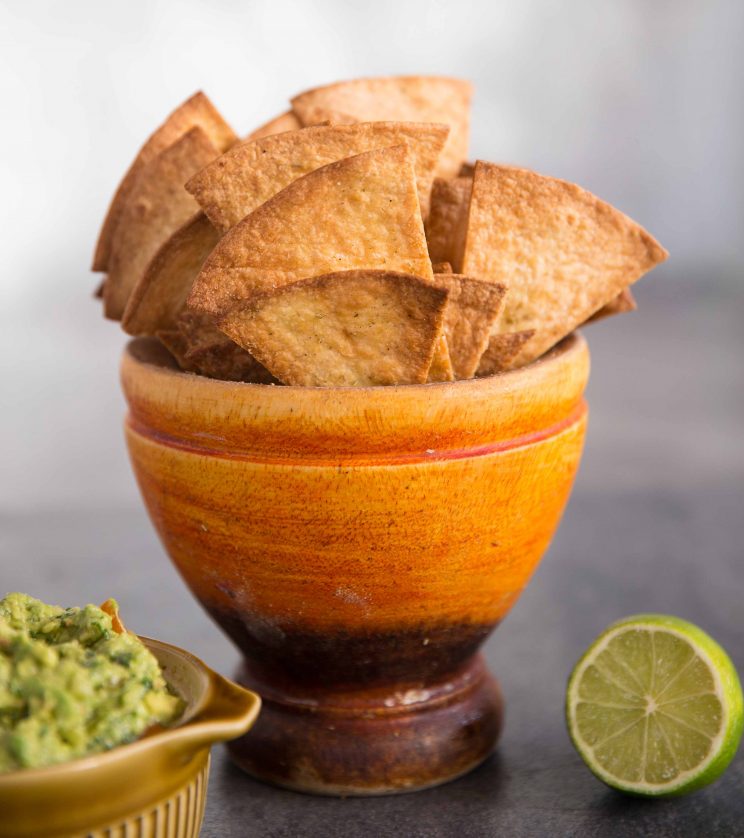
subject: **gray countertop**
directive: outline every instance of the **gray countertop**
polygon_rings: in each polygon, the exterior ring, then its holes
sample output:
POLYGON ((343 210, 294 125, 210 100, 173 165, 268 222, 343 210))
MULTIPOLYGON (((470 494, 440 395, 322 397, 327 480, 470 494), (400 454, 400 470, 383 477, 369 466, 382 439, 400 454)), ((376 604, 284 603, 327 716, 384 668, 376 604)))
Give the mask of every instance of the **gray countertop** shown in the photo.
MULTIPOLYGON (((529 588, 485 648, 487 659, 500 681, 506 698, 506 728, 496 754, 472 774, 448 785, 414 794, 372 799, 316 798, 275 789, 251 780, 230 765, 221 747, 215 751, 203 836, 232 836, 460 836, 744 836, 744 753, 740 753, 721 781, 707 789, 677 801, 645 801, 621 797, 593 778, 572 749, 563 722, 563 693, 569 670, 588 643, 611 620, 630 613, 650 610, 676 614, 701 624, 727 648, 740 671, 744 673, 744 619, 742 574, 744 533, 744 472, 741 293, 696 305, 704 292, 690 288, 684 301, 674 292, 648 299, 642 311, 588 331, 594 366, 589 398, 593 413, 582 471, 559 533, 529 588)), ((117 596, 127 623, 138 631, 188 647, 226 675, 234 671, 238 654, 193 601, 163 553, 142 508, 99 509, 92 498, 89 507, 18 512, 0 518, 1 589, 24 590, 65 605, 117 596)))

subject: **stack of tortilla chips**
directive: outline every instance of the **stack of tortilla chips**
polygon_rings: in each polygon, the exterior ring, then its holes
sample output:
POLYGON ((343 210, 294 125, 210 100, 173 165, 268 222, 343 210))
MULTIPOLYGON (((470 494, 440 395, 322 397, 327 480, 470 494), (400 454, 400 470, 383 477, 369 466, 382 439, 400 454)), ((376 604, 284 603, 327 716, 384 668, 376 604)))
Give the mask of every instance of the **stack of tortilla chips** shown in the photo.
POLYGON ((92 267, 107 274, 101 288, 106 317, 120 320, 128 334, 158 337, 183 370, 217 378, 265 384, 313 386, 369 386, 451 381, 505 372, 537 359, 582 323, 636 308, 628 287, 668 255, 637 223, 576 185, 519 168, 480 161, 467 164, 471 86, 465 81, 435 77, 357 79, 310 90, 291 99, 291 109, 240 140, 203 93, 197 93, 173 112, 142 147, 115 194, 100 235, 92 267))

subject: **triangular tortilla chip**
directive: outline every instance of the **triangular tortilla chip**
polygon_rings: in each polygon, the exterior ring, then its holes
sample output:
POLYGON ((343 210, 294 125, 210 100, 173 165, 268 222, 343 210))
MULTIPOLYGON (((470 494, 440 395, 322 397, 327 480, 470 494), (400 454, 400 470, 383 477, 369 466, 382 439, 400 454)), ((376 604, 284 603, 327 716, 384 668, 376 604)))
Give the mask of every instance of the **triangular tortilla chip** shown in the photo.
POLYGON ((198 210, 198 205, 183 185, 188 178, 215 157, 217 151, 201 128, 194 128, 141 169, 126 200, 113 240, 107 280, 104 291, 105 315, 113 319, 121 319, 131 292, 143 275, 148 263, 165 241, 198 210))
POLYGON ((513 362, 518 366, 538 357, 655 265, 668 257, 666 251, 640 226, 620 212, 574 184, 543 176, 528 170, 477 161, 475 169, 462 272, 490 281, 508 280, 509 292, 498 330, 500 334, 534 329, 536 333, 513 362))
POLYGON ((433 283, 449 292, 444 321, 444 328, 455 379, 470 378, 474 375, 481 357, 489 344, 489 337, 503 307, 506 286, 496 283, 488 283, 462 275, 434 273, 433 283))
POLYGON ((225 338, 224 342, 203 349, 190 352, 188 356, 188 363, 192 366, 192 371, 204 376, 229 381, 240 381, 244 383, 260 384, 264 385, 281 383, 259 362, 239 346, 229 339, 225 338))
POLYGON ((588 318, 585 323, 591 323, 618 314, 634 311, 638 308, 634 297, 630 289, 626 288, 623 291, 588 318))
POLYGON ((234 133, 205 94, 201 92, 197 92, 172 112, 161 126, 153 133, 142 147, 121 182, 111 202, 99 236, 91 270, 98 271, 108 270, 114 232, 130 192, 141 169, 195 126, 201 127, 220 154, 225 151, 238 139, 234 133))
POLYGON ((455 380, 455 376, 450 354, 446 335, 443 332, 439 337, 436 343, 433 358, 427 376, 427 383, 447 382, 455 380))
POLYGON ((456 271, 461 267, 467 228, 468 214, 472 184, 472 179, 467 177, 458 177, 450 180, 436 178, 433 183, 429 214, 425 225, 428 248, 432 262, 449 262, 456 271))
POLYGON ((448 262, 432 262, 432 270, 434 274, 449 274, 453 273, 452 265, 448 262))
POLYGON ((192 372, 198 372, 192 368, 187 358, 188 348, 186 340, 178 329, 166 329, 157 331, 156 336, 174 358, 178 365, 183 371, 192 372))
POLYGON ((204 261, 219 241, 219 234, 203 212, 199 212, 168 238, 150 261, 130 297, 122 321, 122 329, 132 335, 152 335, 161 330, 173 329, 196 277, 204 261))
POLYGON ((448 133, 447 126, 416 123, 387 123, 380 122, 308 128, 275 135, 237 146, 215 160, 189 180, 186 186, 218 229, 224 233, 270 198, 303 175, 336 161, 365 152, 408 142, 414 157, 414 165, 422 214, 426 215, 435 167, 448 133))
POLYGON ((107 614, 111 617, 112 628, 115 633, 120 634, 129 633, 119 615, 119 607, 117 602, 114 598, 110 598, 100 605, 100 610, 107 614))
POLYGON ((534 330, 525 331, 506 334, 492 334, 487 347, 480 359, 476 373, 478 377, 491 375, 511 369, 514 365, 514 360, 533 336, 534 330))
POLYGON ((429 279, 432 275, 420 214, 411 154, 407 146, 396 146, 347 158, 314 171, 291 184, 240 222, 226 234, 208 258, 195 282, 188 300, 190 307, 216 315, 223 313, 254 292, 337 270, 382 269, 404 272, 429 279))
POLYGON ((249 134, 245 137, 245 141, 252 141, 264 137, 288 131, 298 130, 302 127, 302 123, 292 111, 287 111, 272 119, 249 134))
POLYGON ((227 313, 218 323, 219 327, 260 361, 283 383, 302 386, 367 386, 424 383, 441 330, 447 292, 411 275, 382 271, 361 270, 330 274, 290 284, 266 293, 256 294, 246 303, 227 313))
POLYGON ((232 343, 221 330, 217 328, 210 316, 184 309, 179 315, 176 321, 176 327, 186 340, 186 344, 190 353, 199 352, 228 342, 232 343))
POLYGON ((217 379, 265 384, 279 383, 255 358, 215 327, 205 315, 184 311, 177 320, 175 328, 157 331, 157 336, 176 360, 181 369, 217 379))
POLYGON ((412 76, 362 79, 337 83, 307 91, 292 99, 293 110, 305 126, 326 118, 332 123, 387 121, 443 123, 450 127, 450 133, 439 162, 437 174, 443 177, 454 177, 467 155, 469 136, 470 102, 472 95, 472 84, 463 80, 441 77, 412 76))

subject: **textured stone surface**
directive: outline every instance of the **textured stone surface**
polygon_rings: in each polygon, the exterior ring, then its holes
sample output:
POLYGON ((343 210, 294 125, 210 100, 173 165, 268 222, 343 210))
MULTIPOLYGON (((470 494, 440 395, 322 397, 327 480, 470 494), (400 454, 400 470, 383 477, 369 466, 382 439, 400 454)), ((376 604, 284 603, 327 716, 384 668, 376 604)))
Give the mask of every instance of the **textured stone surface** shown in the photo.
MULTIPOLYGON (((593 636, 615 617, 642 610, 667 611, 698 622, 727 647, 740 671, 744 672, 744 621, 741 608, 743 523, 741 482, 688 489, 590 492, 577 490, 555 543, 521 601, 487 644, 487 658, 502 684, 506 701, 506 728, 497 754, 474 773, 449 785, 416 794, 364 800, 317 798, 274 789, 249 779, 228 763, 222 747, 215 750, 203 836, 270 836, 274 838, 314 836, 495 836, 627 836, 732 836, 741 834, 744 821, 744 753, 740 753, 718 784, 682 800, 654 802, 625 798, 607 789, 587 772, 569 743, 562 716, 563 687, 572 665, 593 636)), ((63 603, 102 599, 111 592, 118 596, 128 625, 190 648, 227 674, 233 670, 237 655, 194 603, 162 555, 143 513, 135 511, 105 514, 53 514, 44 523, 16 517, 3 523, 2 587, 21 588, 63 603)))

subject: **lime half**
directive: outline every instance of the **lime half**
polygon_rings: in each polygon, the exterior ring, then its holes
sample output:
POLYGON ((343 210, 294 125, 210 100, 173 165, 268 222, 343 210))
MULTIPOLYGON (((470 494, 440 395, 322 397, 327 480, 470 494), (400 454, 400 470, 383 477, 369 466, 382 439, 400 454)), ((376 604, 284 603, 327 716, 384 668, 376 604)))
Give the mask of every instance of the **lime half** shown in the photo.
POLYGON ((733 758, 742 735, 743 715, 742 689, 734 666, 725 651, 706 633, 686 621, 669 616, 646 614, 626 618, 612 625, 596 639, 572 671, 568 684, 566 710, 568 727, 573 743, 593 774, 615 789, 646 796, 678 795, 700 788, 718 778, 733 758))

